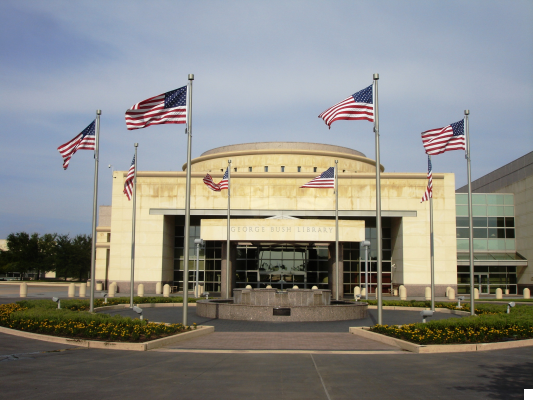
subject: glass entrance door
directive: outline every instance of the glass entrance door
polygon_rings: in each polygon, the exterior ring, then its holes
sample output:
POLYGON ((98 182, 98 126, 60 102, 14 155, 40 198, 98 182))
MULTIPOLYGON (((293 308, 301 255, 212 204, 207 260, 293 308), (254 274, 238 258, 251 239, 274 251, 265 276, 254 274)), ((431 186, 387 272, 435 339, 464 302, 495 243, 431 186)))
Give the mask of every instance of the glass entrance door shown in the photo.
POLYGON ((478 289, 480 294, 489 294, 489 275, 487 274, 475 274, 475 285, 476 285, 478 289))

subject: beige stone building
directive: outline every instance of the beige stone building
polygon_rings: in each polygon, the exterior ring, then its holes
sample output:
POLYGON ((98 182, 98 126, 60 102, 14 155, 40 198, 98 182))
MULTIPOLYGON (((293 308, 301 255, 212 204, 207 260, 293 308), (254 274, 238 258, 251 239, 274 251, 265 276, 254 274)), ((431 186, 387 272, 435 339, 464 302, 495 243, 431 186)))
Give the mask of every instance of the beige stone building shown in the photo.
MULTIPOLYGON (((279 286, 283 284, 334 289, 335 253, 335 197, 333 189, 299 188, 338 162, 340 251, 339 256, 339 282, 341 295, 353 293, 354 287, 364 285, 365 255, 359 244, 365 239, 371 242, 368 267, 371 292, 376 292, 376 212, 375 161, 353 149, 325 144, 285 142, 270 142, 233 145, 211 150, 192 160, 189 290, 193 290, 196 250, 192 244, 197 237, 207 242, 199 255, 199 279, 204 291, 224 292, 226 271, 226 237, 227 191, 213 192, 202 181, 208 172, 218 183, 231 159, 231 209, 230 288, 279 286)), ((183 290, 183 256, 186 165, 181 172, 161 172, 139 171, 137 181, 136 241, 135 254, 135 286, 143 282, 147 293, 152 292, 157 282, 168 283, 179 291, 183 290)), ((389 173, 381 166, 382 223, 383 229, 383 293, 389 293, 401 283, 407 287, 409 295, 422 295, 430 280, 429 203, 420 201, 427 184, 426 173, 389 173)), ((126 171, 114 171, 112 205, 100 208, 98 234, 96 279, 106 283, 117 282, 120 291, 127 291, 130 287, 132 204, 123 193, 126 171)), ((435 266, 436 296, 443 296, 447 286, 457 288, 457 270, 455 181, 453 173, 433 175, 434 196, 435 266)))

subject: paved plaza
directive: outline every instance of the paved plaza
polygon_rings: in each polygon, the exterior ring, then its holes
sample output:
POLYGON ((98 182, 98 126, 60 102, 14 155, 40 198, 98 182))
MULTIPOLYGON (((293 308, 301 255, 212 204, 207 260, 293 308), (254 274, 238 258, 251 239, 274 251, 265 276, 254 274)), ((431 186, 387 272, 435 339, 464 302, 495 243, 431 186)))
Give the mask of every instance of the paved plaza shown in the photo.
MULTIPOLYGON (((188 315, 189 323, 215 326, 215 333, 147 352, 90 349, 0 334, 0 398, 47 399, 174 399, 212 398, 217 399, 429 399, 523 399, 523 388, 533 388, 533 347, 505 350, 465 353, 413 354, 391 346, 349 334, 349 326, 368 326, 376 323, 377 310, 369 310, 369 318, 352 321, 284 323, 231 321, 201 318, 195 315, 195 306, 190 306, 188 315)), ((151 321, 182 322, 182 307, 144 308, 144 317, 151 321)), ((383 319, 385 324, 402 324, 420 321, 419 311, 401 311, 383 310, 383 319)), ((47 298, 54 292, 65 298, 67 288, 33 287, 27 298, 47 298)), ((17 293, 0 285, 0 304, 19 300, 17 293)), ((136 316, 130 309, 108 311, 108 314, 136 316)), ((434 319, 460 318, 452 314, 436 313, 434 319)))
POLYGON ((203 398, 226 399, 325 399, 522 399, 524 387, 533 387, 533 348, 470 353, 428 354, 361 352, 355 354, 289 353, 176 352, 171 349, 143 352, 85 349, 0 334, 0 379, 2 398, 41 399, 125 399, 186 399, 203 398))

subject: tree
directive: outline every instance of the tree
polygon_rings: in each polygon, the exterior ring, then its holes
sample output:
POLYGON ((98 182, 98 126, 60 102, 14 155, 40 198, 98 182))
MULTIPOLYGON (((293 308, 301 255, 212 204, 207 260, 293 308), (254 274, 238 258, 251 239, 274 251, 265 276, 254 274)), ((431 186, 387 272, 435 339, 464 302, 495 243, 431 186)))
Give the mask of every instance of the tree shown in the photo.
POLYGON ((42 275, 46 274, 46 272, 53 271, 55 268, 57 245, 56 241, 58 236, 56 233, 52 234, 46 234, 42 235, 39 239, 39 263, 37 269, 37 276, 38 278, 42 275))
POLYGON ((25 232, 21 232, 17 233, 12 233, 7 236, 7 243, 8 251, 3 253, 4 271, 20 272, 21 276, 21 281, 25 273, 38 268, 40 256, 39 253, 39 235, 36 233, 32 234, 31 236, 25 232))
POLYGON ((90 235, 80 235, 76 235, 72 241, 73 255, 72 273, 72 277, 77 277, 80 281, 88 279, 90 271, 91 265, 91 259, 92 241, 90 235))
POLYGON ((58 235, 56 239, 57 247, 56 245, 55 268, 57 277, 62 277, 66 280, 70 277, 76 278, 81 281, 87 278, 90 270, 91 262, 91 253, 92 245, 91 236, 87 235, 77 235, 71 240, 68 234, 66 235, 58 235))

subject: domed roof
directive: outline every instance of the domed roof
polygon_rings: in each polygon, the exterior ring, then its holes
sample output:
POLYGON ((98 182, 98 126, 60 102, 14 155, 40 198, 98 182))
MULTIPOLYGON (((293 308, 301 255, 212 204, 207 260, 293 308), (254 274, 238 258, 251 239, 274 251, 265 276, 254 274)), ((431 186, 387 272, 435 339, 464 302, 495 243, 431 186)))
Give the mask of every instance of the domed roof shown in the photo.
POLYGON ((254 143, 249 143, 229 145, 215 148, 204 152, 201 156, 211 155, 215 154, 235 151, 258 150, 266 150, 270 149, 275 150, 283 149, 292 150, 314 150, 325 151, 349 154, 359 156, 366 157, 364 154, 356 150, 345 147, 327 144, 300 142, 256 142, 254 143))

